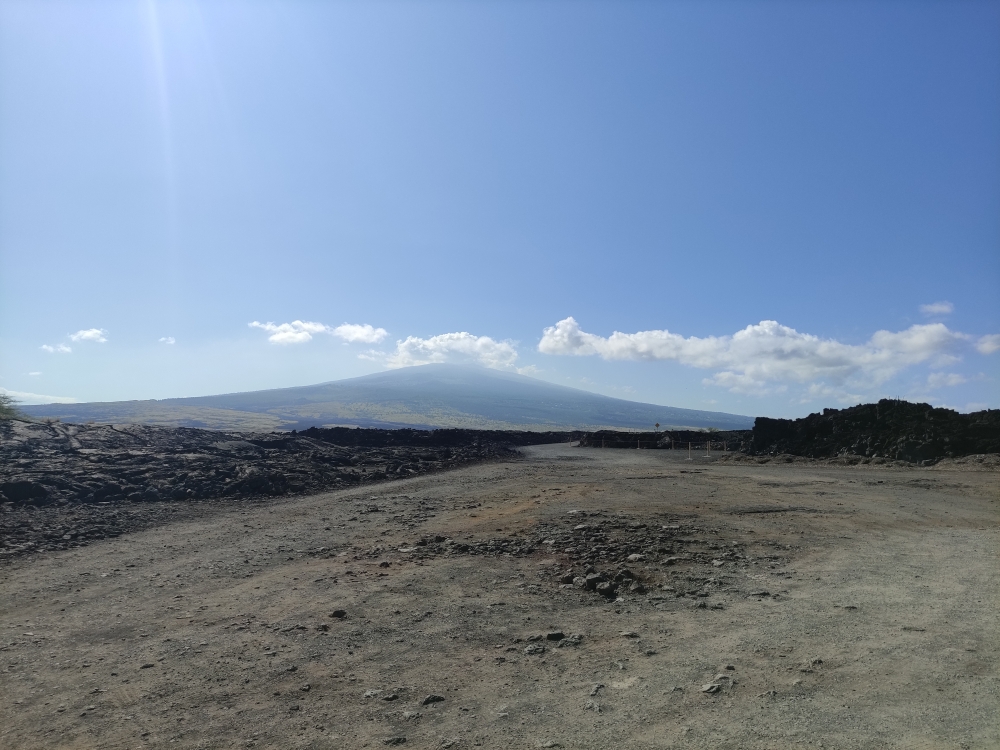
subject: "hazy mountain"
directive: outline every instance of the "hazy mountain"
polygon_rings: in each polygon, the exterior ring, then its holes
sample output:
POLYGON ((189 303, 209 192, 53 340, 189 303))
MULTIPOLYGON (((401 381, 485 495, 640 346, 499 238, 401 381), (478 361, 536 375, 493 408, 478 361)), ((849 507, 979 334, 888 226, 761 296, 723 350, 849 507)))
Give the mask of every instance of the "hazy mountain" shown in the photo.
POLYGON ((56 417, 69 422, 141 423, 226 429, 288 429, 330 425, 352 425, 374 427, 456 427, 502 429, 544 429, 651 428, 657 421, 662 427, 687 428, 751 429, 753 417, 648 404, 603 396, 515 374, 472 366, 438 364, 407 368, 309 386, 200 397, 158 400, 28 406, 22 409, 31 416, 56 417))

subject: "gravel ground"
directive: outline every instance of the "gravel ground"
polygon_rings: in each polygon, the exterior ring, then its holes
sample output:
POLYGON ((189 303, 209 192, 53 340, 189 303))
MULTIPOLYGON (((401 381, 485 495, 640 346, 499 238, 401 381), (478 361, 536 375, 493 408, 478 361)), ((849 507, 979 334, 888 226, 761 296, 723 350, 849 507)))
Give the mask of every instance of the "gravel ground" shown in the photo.
POLYGON ((996 471, 716 461, 679 452, 577 448, 562 444, 523 449, 523 458, 320 494, 243 504, 195 503, 152 527, 70 549, 21 555, 0 565, 0 646, 4 688, 0 704, 0 746, 13 748, 264 747, 301 748, 385 747, 782 748, 994 748, 1000 746, 997 610, 998 486, 996 471))

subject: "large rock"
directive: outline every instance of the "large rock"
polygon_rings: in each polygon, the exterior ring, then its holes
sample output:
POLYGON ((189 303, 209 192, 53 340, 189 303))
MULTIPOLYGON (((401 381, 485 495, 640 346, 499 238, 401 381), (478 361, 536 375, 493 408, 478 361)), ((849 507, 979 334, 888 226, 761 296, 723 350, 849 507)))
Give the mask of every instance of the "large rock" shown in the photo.
POLYGON ((9 481, 0 483, 0 492, 10 501, 16 503, 34 503, 43 502, 48 498, 49 492, 46 487, 36 482, 30 481, 9 481))

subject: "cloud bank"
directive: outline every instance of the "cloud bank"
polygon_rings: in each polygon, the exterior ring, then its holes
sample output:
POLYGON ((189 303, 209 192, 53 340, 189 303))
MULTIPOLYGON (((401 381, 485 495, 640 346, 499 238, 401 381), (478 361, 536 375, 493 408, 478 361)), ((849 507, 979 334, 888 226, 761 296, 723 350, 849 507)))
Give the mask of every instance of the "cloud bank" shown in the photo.
POLYGON ((518 356, 515 344, 509 341, 497 341, 487 336, 476 336, 467 332, 453 332, 425 338, 411 336, 397 342, 396 351, 388 355, 372 352, 367 356, 373 359, 383 359, 386 366, 393 369, 403 367, 435 363, 474 363, 497 369, 512 368, 518 356))
MULTIPOLYGON (((551 355, 599 356, 607 360, 675 361, 697 368, 719 370, 707 381, 735 392, 758 392, 780 383, 831 383, 841 389, 846 385, 879 385, 906 368, 919 363, 942 364, 956 361, 956 354, 969 340, 970 336, 950 330, 942 323, 915 325, 901 332, 877 331, 865 344, 853 345, 800 332, 774 321, 761 321, 731 335, 701 338, 684 336, 664 330, 643 331, 631 334, 616 332, 606 338, 583 331, 573 317, 569 317, 544 330, 538 351, 551 355)), ((1000 345, 989 337, 983 337, 976 346, 981 352, 1000 345)))
POLYGON ((276 324, 272 322, 263 323, 256 321, 249 323, 249 327, 261 329, 269 333, 268 340, 272 343, 285 345, 304 343, 310 341, 314 334, 325 333, 341 339, 349 343, 379 343, 389 334, 384 328, 376 328, 367 324, 351 324, 345 323, 334 328, 318 322, 296 320, 289 323, 276 324))

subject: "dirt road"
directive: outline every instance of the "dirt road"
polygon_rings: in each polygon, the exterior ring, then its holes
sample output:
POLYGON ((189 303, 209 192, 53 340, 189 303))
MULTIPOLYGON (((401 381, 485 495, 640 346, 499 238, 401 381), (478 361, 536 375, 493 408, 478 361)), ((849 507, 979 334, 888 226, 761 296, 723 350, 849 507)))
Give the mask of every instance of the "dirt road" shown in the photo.
POLYGON ((1000 748, 998 524, 1000 474, 959 470, 724 464, 679 452, 587 449, 558 445, 525 449, 521 460, 248 507, 204 505, 204 514, 71 550, 32 555, 0 566, 0 748, 274 747, 291 748, 415 747, 716 748, 1000 748))

